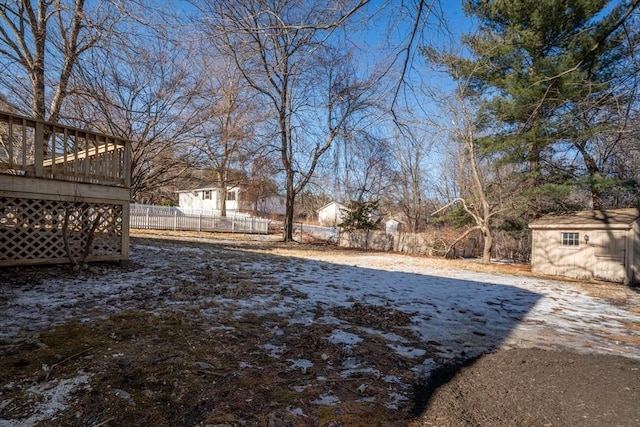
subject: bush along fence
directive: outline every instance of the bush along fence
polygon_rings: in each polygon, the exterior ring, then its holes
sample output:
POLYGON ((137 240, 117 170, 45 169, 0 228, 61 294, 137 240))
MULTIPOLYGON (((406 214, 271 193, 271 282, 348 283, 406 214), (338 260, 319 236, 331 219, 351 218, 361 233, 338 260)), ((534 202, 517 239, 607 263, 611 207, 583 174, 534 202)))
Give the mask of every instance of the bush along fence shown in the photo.
POLYGON ((214 211, 181 209, 176 207, 132 204, 130 210, 130 228, 137 229, 176 230, 203 231, 260 234, 267 234, 270 220, 258 218, 247 215, 229 215, 225 217, 220 216, 214 211))
MULTIPOLYGON (((436 228, 421 233, 397 232, 386 233, 376 230, 358 230, 340 233, 338 243, 342 247, 370 250, 402 252, 412 254, 418 254, 432 256, 446 256, 454 258, 474 258, 482 256, 483 244, 483 237, 479 231, 472 233, 462 240, 457 240, 463 231, 447 228, 436 228)), ((495 239, 492 251, 492 257, 500 259, 526 263, 530 261, 531 241, 530 233, 524 232, 518 234, 497 230, 494 235, 495 239)))
POLYGON ((419 233, 394 232, 390 233, 374 230, 355 230, 340 233, 339 240, 339 246, 343 247, 370 250, 402 252, 413 254, 420 254, 432 256, 469 257, 476 257, 482 250, 481 241, 476 237, 470 237, 452 247, 450 246, 455 240, 454 235, 448 236, 441 230, 419 233))

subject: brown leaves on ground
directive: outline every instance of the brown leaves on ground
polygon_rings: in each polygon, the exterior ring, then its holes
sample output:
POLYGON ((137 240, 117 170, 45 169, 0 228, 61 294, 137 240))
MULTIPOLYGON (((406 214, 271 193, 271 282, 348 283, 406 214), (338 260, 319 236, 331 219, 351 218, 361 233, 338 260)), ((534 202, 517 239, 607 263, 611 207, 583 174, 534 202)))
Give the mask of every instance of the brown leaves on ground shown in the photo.
MULTIPOLYGON (((0 411, 3 419, 21 419, 34 411, 34 395, 28 391, 34 385, 85 375, 90 379, 73 392, 70 406, 54 419, 44 420, 42 425, 195 425, 259 425, 272 426, 325 425, 404 425, 411 417, 412 397, 407 385, 413 380, 407 371, 410 363, 387 346, 384 340, 368 340, 365 346, 351 347, 332 343, 322 337, 329 335, 333 326, 319 323, 306 326, 292 325, 282 318, 245 316, 220 324, 196 322, 183 313, 134 311, 119 314, 95 323, 70 323, 42 332, 35 341, 18 346, 5 353, 0 361, 0 382, 13 385, 2 391, 3 406, 0 411), (390 390, 410 397, 397 402, 397 408, 384 405, 392 402, 390 390), (330 404, 319 403, 318 396, 324 396, 330 404)), ((383 314, 377 308, 370 308, 371 313, 383 314)), ((407 320, 396 314, 399 324, 407 320)), ((360 304, 358 310, 368 310, 360 304)))
MULTIPOLYGON (((102 311, 11 342, 0 342, 0 419, 28 421, 37 425, 117 426, 134 425, 177 426, 201 425, 216 426, 406 426, 430 397, 412 369, 424 359, 435 356, 434 349, 414 335, 410 327, 413 313, 400 311, 389 305, 373 305, 354 300, 350 306, 317 307, 313 318, 301 323, 282 313, 264 315, 235 313, 233 303, 223 309, 218 298, 234 300, 235 305, 246 299, 274 292, 288 292, 288 296, 301 299, 306 297, 293 288, 278 288, 268 271, 242 269, 234 260, 239 254, 217 252, 217 258, 179 278, 171 288, 174 305, 153 305, 149 298, 165 301, 166 287, 146 296, 135 308, 109 315, 102 311), (403 347, 425 351, 418 359, 401 355, 385 336, 388 332, 401 337, 403 347), (363 340, 354 345, 330 338, 352 333, 363 340)), ((510 394, 509 411, 521 405, 527 420, 544 420, 525 408, 539 381, 562 388, 564 398, 585 388, 580 381, 566 387, 557 371, 527 365, 531 357, 545 358, 571 368, 572 353, 536 353, 523 350, 517 356, 524 367, 510 365, 509 378, 501 379, 506 369, 512 353, 500 352, 485 358, 490 363, 473 365, 479 370, 461 372, 474 380, 463 379, 449 391, 434 395, 427 406, 435 418, 424 417, 417 425, 511 425, 508 411, 487 419, 492 402, 482 384, 501 384, 506 394, 518 387, 518 392, 510 394), (458 402, 461 390, 479 401, 458 402), (485 413, 485 418, 470 417, 474 413, 485 413)), ((260 257, 265 253, 294 256, 309 252, 323 252, 323 259, 344 262, 355 251, 334 251, 322 245, 286 245, 273 242, 268 245, 237 240, 227 246, 242 248, 243 258, 260 257)), ((465 268, 477 271, 528 275, 527 267, 497 264, 488 266, 468 261, 421 258, 420 263, 433 268, 465 268)), ((78 280, 66 267, 24 268, 12 271, 14 283, 40 283, 53 276, 60 280, 78 280)), ((586 285, 575 283, 594 294, 623 305, 632 290, 600 283, 586 285)), ((592 364, 587 356, 579 361, 586 370, 596 370, 594 380, 605 379, 618 365, 606 363, 615 359, 598 356, 592 364)), ((605 393, 614 393, 621 383, 601 381, 591 396, 598 399, 605 393)), ((285 258, 272 268, 292 274, 285 258)), ((106 267, 94 267, 82 275, 103 274, 106 267)), ((616 392, 637 396, 637 388, 616 392)), ((638 412, 622 412, 630 421, 638 412)), ((167 253, 180 246, 171 244, 167 253)), ((157 244, 139 239, 140 244, 157 244)), ((126 298, 143 298, 134 293, 126 298)))

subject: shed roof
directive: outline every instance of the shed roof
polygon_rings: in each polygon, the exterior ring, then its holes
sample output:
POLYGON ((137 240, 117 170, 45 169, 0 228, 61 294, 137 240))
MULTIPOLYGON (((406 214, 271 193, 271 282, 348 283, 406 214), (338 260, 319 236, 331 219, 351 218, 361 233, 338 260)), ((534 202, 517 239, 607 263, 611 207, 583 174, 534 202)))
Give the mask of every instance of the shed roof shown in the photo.
POLYGON ((640 210, 637 208, 624 208, 626 209, 597 210, 579 211, 568 214, 550 214, 533 221, 528 226, 533 229, 547 228, 630 228, 632 224, 640 219, 640 210))

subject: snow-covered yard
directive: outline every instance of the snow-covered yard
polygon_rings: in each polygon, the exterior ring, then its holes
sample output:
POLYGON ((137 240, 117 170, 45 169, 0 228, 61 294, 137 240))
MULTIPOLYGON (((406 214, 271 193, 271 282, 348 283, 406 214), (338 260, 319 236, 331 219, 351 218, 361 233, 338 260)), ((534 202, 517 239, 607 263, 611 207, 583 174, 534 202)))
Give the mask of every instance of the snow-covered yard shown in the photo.
MULTIPOLYGON (((285 381, 290 396, 262 414, 286 422, 317 422, 323 418, 323 408, 354 408, 376 408, 376 419, 406 420, 414 399, 412 387, 426 380, 435 369, 500 348, 533 347, 613 354, 640 359, 640 293, 618 285, 592 284, 599 292, 590 292, 590 285, 542 279, 529 276, 486 273, 457 268, 458 264, 387 253, 368 253, 260 242, 210 241, 200 238, 173 240, 134 238, 131 268, 99 265, 75 274, 62 267, 10 269, 0 272, 0 349, 4 356, 21 354, 27 348, 45 348, 40 333, 70 324, 94 328, 95 333, 112 333, 110 345, 93 344, 80 354, 59 355, 54 376, 48 371, 54 363, 33 366, 20 374, 0 376, 0 426, 36 424, 39 420, 65 416, 65 401, 71 406, 79 390, 99 390, 94 369, 109 370, 108 363, 79 365, 78 359, 114 363, 145 358, 144 347, 152 354, 152 342, 162 341, 168 350, 174 333, 165 336, 162 321, 170 313, 180 330, 198 333, 185 341, 182 362, 212 375, 219 387, 228 377, 285 381), (100 324, 124 313, 135 313, 136 322, 154 322, 148 331, 131 332, 141 343, 122 340, 116 322, 102 330, 100 324), (203 352, 208 347, 217 347, 213 353, 203 352), (220 358, 227 353, 223 370, 220 358)), ((259 394, 254 385, 244 392, 243 406, 224 409, 217 403, 204 411, 200 420, 219 424, 250 420, 259 394)), ((109 393, 132 408, 153 397, 150 373, 144 386, 121 382, 110 384, 109 393)), ((272 389, 259 391, 263 401, 272 389)), ((93 412, 95 425, 103 420, 93 412)), ((211 395, 211 401, 219 402, 219 395, 211 395)))

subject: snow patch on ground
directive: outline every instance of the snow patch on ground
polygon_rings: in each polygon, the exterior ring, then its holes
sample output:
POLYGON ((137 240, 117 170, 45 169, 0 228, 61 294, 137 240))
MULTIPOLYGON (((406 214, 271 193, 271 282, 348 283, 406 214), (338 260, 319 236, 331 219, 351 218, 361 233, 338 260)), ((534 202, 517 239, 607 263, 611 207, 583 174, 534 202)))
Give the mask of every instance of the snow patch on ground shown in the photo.
POLYGON ((341 345, 339 344, 349 345, 353 345, 357 344, 362 341, 362 338, 355 334, 350 333, 339 329, 334 329, 328 339, 332 344, 341 345))
MULTIPOLYGON (((204 321, 248 315, 280 316, 291 326, 330 325, 321 340, 346 349, 357 347, 373 337, 400 357, 413 359, 417 363, 411 370, 416 377, 428 377, 432 372, 450 361, 473 357, 498 348, 535 347, 549 349, 566 348, 581 352, 594 352, 640 358, 640 334, 627 326, 640 324, 640 314, 629 308, 640 306, 640 293, 629 295, 625 305, 592 296, 569 282, 430 267, 420 258, 385 253, 365 254, 357 253, 307 252, 290 256, 244 252, 213 245, 200 247, 157 245, 132 245, 131 256, 138 269, 94 269, 69 279, 44 279, 38 282, 0 286, 0 341, 4 344, 32 339, 40 330, 74 320, 86 322, 123 311, 142 308, 150 312, 171 308, 189 310, 204 321), (352 308, 355 304, 403 313, 411 322, 392 331, 378 325, 356 324, 335 312, 352 308), (185 289, 203 283, 213 283, 219 286, 206 292, 206 298, 191 296, 185 289), (401 329, 418 339, 411 341, 404 337, 401 329)), ((88 376, 82 375, 68 380, 52 381, 33 387, 34 407, 31 417, 19 420, 0 420, 0 426, 31 425, 52 417, 63 408, 75 388, 88 385, 88 376)), ((385 380, 388 386, 406 381, 395 376, 390 376, 356 358, 347 358, 342 362, 340 376, 347 378, 357 374, 385 380)), ((287 360, 291 369, 304 372, 315 367, 309 359, 297 356, 287 360)), ((267 342, 260 347, 272 358, 279 359, 286 353, 287 347, 267 342)), ((340 398, 325 392, 312 402, 318 405, 336 405, 340 398)), ((390 391, 386 406, 393 409, 407 399, 406 395, 390 391)), ((276 340, 284 334, 276 324, 268 334, 276 340)), ((233 327, 212 326, 211 331, 232 331, 233 327)), ((11 403, 3 402, 1 409, 6 410, 11 403)))
POLYGON ((340 399, 336 396, 329 393, 324 393, 318 397, 318 399, 313 400, 311 403, 319 405, 323 405, 330 406, 335 405, 338 403, 340 403, 340 399))
MULTIPOLYGON (((60 380, 56 379, 30 387, 28 391, 32 396, 32 401, 33 407, 31 411, 31 415, 27 418, 15 419, 10 420, 0 419, 0 427, 23 427, 34 426, 43 421, 55 419, 56 414, 66 408, 72 392, 79 388, 88 386, 89 378, 87 375, 82 375, 72 378, 60 380)), ((3 408, 10 406, 12 402, 3 402, 3 408)))

